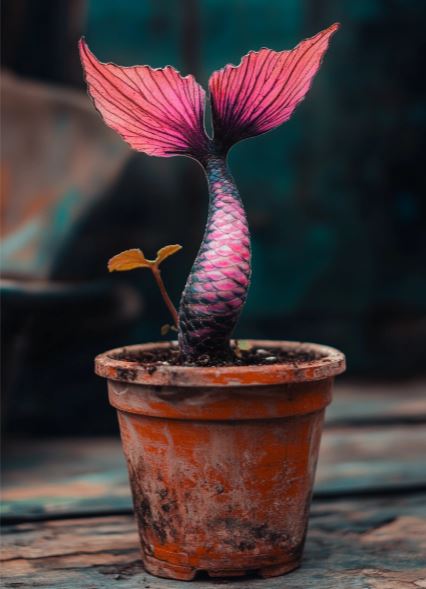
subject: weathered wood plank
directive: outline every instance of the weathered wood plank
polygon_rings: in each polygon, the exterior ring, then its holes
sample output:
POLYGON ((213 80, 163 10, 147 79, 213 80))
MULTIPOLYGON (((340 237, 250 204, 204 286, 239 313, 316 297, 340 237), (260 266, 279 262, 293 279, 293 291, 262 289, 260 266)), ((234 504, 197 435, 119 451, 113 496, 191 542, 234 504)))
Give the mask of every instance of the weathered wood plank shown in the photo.
POLYGON ((2 483, 2 515, 10 515, 26 517, 35 517, 47 514, 67 514, 77 512, 89 513, 96 512, 127 510, 131 509, 131 502, 126 469, 119 439, 115 438, 69 439, 38 441, 32 440, 20 442, 9 446, 5 453, 7 457, 5 470, 2 483))
MULTIPOLYGON (((23 519, 74 513, 121 513, 132 509, 126 470, 119 439, 62 440, 20 443, 10 450, 7 469, 4 474, 2 515, 23 519)), ((426 486, 426 474, 425 429, 422 424, 408 426, 379 428, 367 427, 345 427, 326 430, 323 437, 315 489, 316 497, 334 495, 410 489, 426 486)))
POLYGON ((336 426, 348 424, 354 425, 412 423, 426 422, 426 380, 414 380, 413 381, 369 384, 341 382, 337 381, 333 401, 327 410, 326 426, 336 426))
POLYGON ((378 428, 373 427, 363 428, 349 427, 324 431, 315 488, 315 495, 362 493, 408 489, 426 485, 426 430, 423 424, 409 426, 378 428))
MULTIPOLYGON (((255 589, 304 589, 311 587, 318 589, 415 589, 426 586, 426 571, 424 559, 426 552, 426 503, 424 495, 406 498, 382 498, 338 501, 332 504, 318 500, 313 503, 307 543, 302 568, 285 577, 263 580, 251 576, 249 585, 255 589)), ((36 586, 45 589, 107 589, 116 583, 121 589, 188 589, 188 583, 159 579, 151 576, 144 571, 140 561, 136 529, 132 516, 109 517, 24 524, 4 528, 2 557, 3 588, 19 587, 23 589, 36 586)), ((190 585, 196 589, 212 589, 219 585, 234 589, 246 589, 248 580, 210 580, 203 576, 190 585)))

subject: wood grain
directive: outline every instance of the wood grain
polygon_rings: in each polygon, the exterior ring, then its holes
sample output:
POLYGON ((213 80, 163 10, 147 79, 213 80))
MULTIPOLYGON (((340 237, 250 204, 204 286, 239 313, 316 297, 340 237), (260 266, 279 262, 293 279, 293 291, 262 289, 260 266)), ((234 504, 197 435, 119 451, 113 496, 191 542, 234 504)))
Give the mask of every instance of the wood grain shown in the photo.
MULTIPOLYGON (((72 439, 15 444, 9 451, 8 468, 4 474, 2 516, 17 519, 40 518, 77 513, 81 515, 96 513, 100 514, 125 513, 131 511, 131 501, 125 464, 118 437, 86 440, 72 439)), ((425 427, 421 424, 379 428, 370 426, 360 428, 355 426, 327 429, 323 436, 314 493, 316 497, 329 497, 346 494, 412 490, 426 487, 426 472, 425 427)))
POLYGON ((333 401, 327 410, 326 423, 327 427, 350 425, 364 426, 368 425, 383 426, 395 424, 426 423, 426 380, 413 380, 411 381, 382 383, 344 382, 336 382, 333 401))
MULTIPOLYGON (((378 385, 361 388, 347 384, 338 388, 334 402, 329 411, 321 451, 305 555, 301 568, 288 576, 262 580, 254 576, 241 579, 213 580, 201 575, 191 586, 195 589, 214 589, 217 585, 233 589, 383 589, 426 589, 426 470, 425 383, 410 383, 403 387, 378 385)), ((127 476, 118 436, 114 438, 71 439, 17 442, 9 445, 3 482, 3 515, 12 525, 4 526, 2 536, 2 588, 77 589, 106 589, 116 585, 123 589, 187 589, 188 583, 155 578, 145 572, 140 560, 137 532, 132 514, 127 476)))
MULTIPOLYGON (((312 508, 311 521, 302 567, 289 576, 265 580, 252 577, 239 580, 214 581, 202 576, 190 585, 196 589, 210 589, 219 585, 232 589, 246 589, 248 585, 254 589, 302 589, 313 587, 317 589, 415 589, 426 586, 426 572, 424 557, 426 550, 426 531, 425 495, 407 498, 380 498, 336 501, 332 506, 327 502, 315 501, 312 508)), ((123 589, 149 588, 154 589, 188 589, 188 583, 155 578, 145 572, 139 559, 138 542, 135 524, 131 515, 23 524, 5 528, 3 535, 2 571, 4 588, 19 587, 23 589, 36 586, 46 589, 106 589, 116 584, 123 589)))

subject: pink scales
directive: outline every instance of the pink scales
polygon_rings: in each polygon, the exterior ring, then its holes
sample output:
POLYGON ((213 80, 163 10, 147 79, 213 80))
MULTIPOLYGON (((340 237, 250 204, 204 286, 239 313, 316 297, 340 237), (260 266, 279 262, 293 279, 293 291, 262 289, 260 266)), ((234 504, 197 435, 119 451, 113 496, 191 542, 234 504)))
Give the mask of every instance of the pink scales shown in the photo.
POLYGON ((209 184, 210 204, 205 235, 182 296, 179 313, 179 343, 184 356, 194 359, 204 353, 217 357, 229 355, 229 339, 245 302, 250 279, 250 241, 245 211, 234 182, 226 164, 227 151, 238 141, 270 131, 289 119, 297 105, 305 96, 320 65, 331 37, 339 25, 335 24, 316 35, 299 43, 293 50, 276 52, 265 48, 247 53, 238 66, 228 65, 211 75, 209 85, 214 135, 211 139, 204 129, 205 93, 192 76, 183 77, 173 67, 154 69, 147 66, 124 67, 98 61, 84 41, 80 41, 80 53, 90 94, 105 122, 122 136, 134 149, 158 156, 184 155, 194 158, 204 167, 209 184))

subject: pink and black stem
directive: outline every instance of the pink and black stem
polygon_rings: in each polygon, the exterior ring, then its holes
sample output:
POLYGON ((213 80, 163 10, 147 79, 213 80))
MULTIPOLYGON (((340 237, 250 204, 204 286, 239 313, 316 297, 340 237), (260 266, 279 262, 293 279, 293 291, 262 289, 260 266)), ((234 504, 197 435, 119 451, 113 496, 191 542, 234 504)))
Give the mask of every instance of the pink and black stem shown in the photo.
POLYGON ((204 128, 205 93, 192 76, 183 77, 171 66, 156 70, 147 66, 121 67, 111 63, 102 63, 92 54, 84 40, 80 40, 80 53, 91 98, 106 123, 121 135, 136 150, 160 157, 183 155, 195 159, 204 167, 208 182, 210 200, 205 234, 182 296, 179 311, 178 339, 183 356, 191 361, 207 353, 212 360, 230 356, 230 338, 246 300, 250 279, 250 238, 244 207, 226 162, 227 151, 238 141, 270 131, 288 120, 297 105, 305 96, 320 65, 331 36, 339 26, 335 24, 311 38, 301 42, 293 50, 276 52, 265 48, 245 55, 238 66, 228 65, 211 75, 209 85, 214 133, 213 140, 208 137, 204 128))
POLYGON ((203 162, 209 186, 209 205, 206 229, 200 249, 189 276, 181 299, 179 311, 179 342, 183 355, 188 358, 195 358, 202 354, 207 354, 211 357, 226 357, 230 355, 230 338, 245 302, 250 281, 251 267, 250 238, 246 214, 238 191, 228 167, 224 156, 209 155, 203 162))

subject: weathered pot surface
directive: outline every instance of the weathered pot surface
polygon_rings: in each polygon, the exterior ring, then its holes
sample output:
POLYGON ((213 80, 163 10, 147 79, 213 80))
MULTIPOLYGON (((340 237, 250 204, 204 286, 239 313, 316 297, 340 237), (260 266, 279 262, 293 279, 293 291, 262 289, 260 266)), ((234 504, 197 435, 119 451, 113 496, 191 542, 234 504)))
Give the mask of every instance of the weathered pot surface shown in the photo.
POLYGON ((96 358, 96 373, 108 379, 109 401, 117 409, 124 452, 127 460, 135 510, 142 546, 142 558, 147 570, 155 575, 190 581, 200 569, 212 576, 234 576, 257 570, 262 577, 282 575, 299 566, 302 554, 325 408, 330 403, 333 377, 345 370, 345 356, 333 348, 311 344, 270 341, 250 341, 252 345, 263 348, 273 347, 305 349, 315 352, 319 358, 296 366, 283 364, 211 368, 175 366, 161 366, 149 371, 138 363, 116 359, 125 352, 149 350, 169 344, 147 344, 108 351, 96 358))

